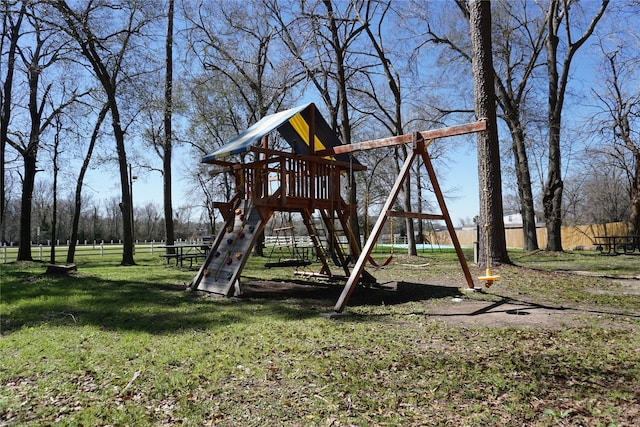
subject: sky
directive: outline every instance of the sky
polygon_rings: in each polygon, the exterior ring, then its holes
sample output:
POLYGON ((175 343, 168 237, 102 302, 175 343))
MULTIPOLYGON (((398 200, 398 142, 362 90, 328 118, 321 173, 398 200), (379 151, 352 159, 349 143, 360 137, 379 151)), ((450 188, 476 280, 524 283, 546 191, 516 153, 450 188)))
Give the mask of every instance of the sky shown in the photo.
MULTIPOLYGON (((435 166, 440 185, 445 193, 446 202, 453 224, 459 226, 479 214, 479 199, 475 138, 471 137, 461 142, 457 141, 446 148, 448 160, 445 164, 438 162, 435 166)), ((138 178, 133 185, 134 208, 139 209, 149 203, 154 203, 161 211, 162 201, 162 176, 157 172, 143 172, 134 168, 134 173, 138 178)), ((193 196, 187 186, 181 184, 191 168, 198 167, 201 158, 193 158, 177 149, 174 158, 174 174, 173 193, 174 209, 192 202, 193 196)), ((595 64, 589 62, 588 48, 583 48, 576 56, 572 65, 573 80, 569 86, 574 93, 587 92, 591 90, 595 76, 593 72, 595 64)), ((89 175, 86 191, 97 199, 120 198, 120 187, 117 177, 117 171, 113 168, 111 174, 106 176, 97 172, 89 175)), ((502 139, 509 134, 501 129, 502 139)), ((459 123, 448 123, 454 125, 459 123)))
POLYGON ((467 225, 469 220, 479 214, 479 190, 478 177, 477 156, 475 144, 470 144, 465 147, 459 146, 450 148, 451 158, 445 167, 438 165, 434 166, 440 185, 445 193, 445 202, 453 224, 457 227, 461 225, 463 221, 467 225))

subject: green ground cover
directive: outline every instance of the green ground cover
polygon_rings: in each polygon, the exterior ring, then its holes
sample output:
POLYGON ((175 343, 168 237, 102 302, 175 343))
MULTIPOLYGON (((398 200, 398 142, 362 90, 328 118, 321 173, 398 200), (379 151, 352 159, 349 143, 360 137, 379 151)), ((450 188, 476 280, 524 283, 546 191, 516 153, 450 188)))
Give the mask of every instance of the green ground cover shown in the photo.
MULTIPOLYGON (((603 257, 588 253, 511 253, 516 266, 495 267, 503 279, 483 293, 467 293, 454 286, 461 281, 459 267, 452 251, 434 251, 409 259, 398 254, 387 268, 373 272, 382 284, 400 281, 420 290, 404 296, 379 289, 358 289, 344 318, 328 319, 318 315, 331 311, 340 290, 319 283, 314 292, 265 292, 232 299, 209 298, 183 291, 195 272, 168 267, 156 254, 137 255, 138 266, 118 267, 118 259, 84 257, 77 273, 67 277, 49 277, 41 263, 13 263, 0 266, 0 425, 305 425, 332 426, 409 425, 586 425, 625 426, 637 424, 640 419, 640 291, 632 277, 640 273, 640 256, 603 257), (429 312, 435 306, 444 314, 454 298, 473 302, 515 300, 570 310, 572 317, 555 324, 491 326, 478 321, 477 326, 457 325, 429 312)), ((301 283, 291 269, 264 269, 264 259, 251 258, 243 276, 247 282, 301 283)))

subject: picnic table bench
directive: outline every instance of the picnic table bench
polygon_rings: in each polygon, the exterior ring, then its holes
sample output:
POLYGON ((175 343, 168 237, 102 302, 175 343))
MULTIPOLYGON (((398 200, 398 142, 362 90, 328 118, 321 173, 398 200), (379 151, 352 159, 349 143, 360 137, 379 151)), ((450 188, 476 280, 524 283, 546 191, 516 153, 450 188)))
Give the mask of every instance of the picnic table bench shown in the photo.
POLYGON ((619 255, 620 254, 633 254, 636 250, 640 252, 640 235, 615 235, 611 236, 594 236, 594 243, 601 254, 619 255))

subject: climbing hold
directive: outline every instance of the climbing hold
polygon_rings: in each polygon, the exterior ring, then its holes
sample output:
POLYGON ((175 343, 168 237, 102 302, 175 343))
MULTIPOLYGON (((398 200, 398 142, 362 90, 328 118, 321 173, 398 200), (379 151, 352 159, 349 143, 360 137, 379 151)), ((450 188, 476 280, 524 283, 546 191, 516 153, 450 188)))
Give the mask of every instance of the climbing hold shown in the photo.
POLYGON ((215 256, 216 258, 220 256, 220 252, 218 251, 217 250, 214 254, 214 258, 215 256))
POLYGON ((243 239, 245 236, 246 235, 242 232, 239 232, 238 237, 238 238, 243 239))
POLYGON ((232 263, 232 258, 230 257, 228 257, 225 261, 226 264, 229 265, 232 263))
POLYGON ((253 232, 255 229, 255 227, 251 225, 250 227, 249 225, 249 232, 252 233, 253 233, 253 232))
POLYGON ((206 268, 203 272, 203 276, 205 277, 209 277, 210 273, 211 272, 207 269, 206 268))
POLYGON ((232 273, 231 272, 227 272, 225 276, 227 280, 231 278, 232 277, 232 273))
POLYGON ((233 243, 233 239, 230 238, 226 241, 228 245, 229 243, 229 245, 233 243))
POLYGON ((239 217, 239 218, 242 222, 244 220, 244 216, 242 213, 239 217))
POLYGON ((234 232, 233 231, 233 226, 228 226, 226 229, 228 233, 234 232))
POLYGON ((237 257, 235 258, 239 260, 241 259, 243 254, 241 253, 243 252, 238 252, 234 255, 237 257))
POLYGON ((242 214, 242 210, 239 208, 238 207, 235 211, 236 215, 240 215, 242 214))

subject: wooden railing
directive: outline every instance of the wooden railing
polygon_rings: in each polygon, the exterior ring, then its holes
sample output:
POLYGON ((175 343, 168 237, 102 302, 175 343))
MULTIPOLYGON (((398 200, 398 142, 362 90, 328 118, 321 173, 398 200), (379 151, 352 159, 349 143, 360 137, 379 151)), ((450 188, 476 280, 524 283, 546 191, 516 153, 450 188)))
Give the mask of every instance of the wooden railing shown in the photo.
POLYGON ((316 157, 291 155, 284 153, 283 155, 273 156, 268 159, 242 165, 242 187, 244 194, 250 194, 256 205, 262 202, 281 207, 290 204, 295 208, 303 200, 307 203, 325 203, 340 200, 339 195, 341 171, 345 170, 345 165, 337 162, 332 162, 325 159, 316 157))

